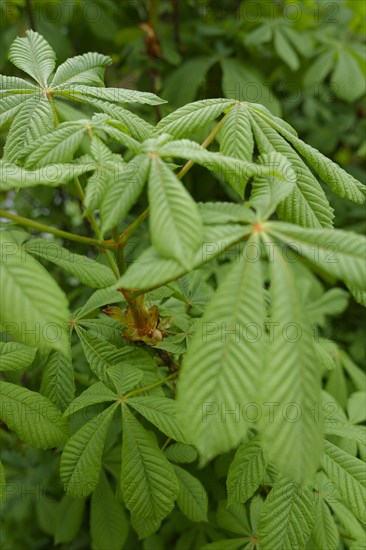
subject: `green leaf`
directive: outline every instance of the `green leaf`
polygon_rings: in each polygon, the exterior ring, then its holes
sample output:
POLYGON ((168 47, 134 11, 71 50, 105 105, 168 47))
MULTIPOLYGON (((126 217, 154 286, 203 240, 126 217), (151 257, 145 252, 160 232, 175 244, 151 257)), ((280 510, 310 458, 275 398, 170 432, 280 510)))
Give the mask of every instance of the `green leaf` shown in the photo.
POLYGON ((277 211, 280 218, 300 225, 312 227, 332 227, 333 212, 325 195, 319 183, 301 159, 288 143, 272 128, 267 120, 263 120, 262 115, 251 110, 252 115, 251 120, 255 139, 261 155, 267 155, 274 151, 282 154, 291 164, 296 174, 296 185, 293 191, 279 206, 277 211))
POLYGON ((333 480, 337 480, 337 488, 343 499, 350 509, 362 523, 366 516, 366 472, 364 463, 360 460, 352 456, 328 441, 324 441, 324 452, 321 459, 321 465, 328 476, 333 480))
POLYGON ((282 127, 274 127, 307 161, 319 176, 335 193, 341 197, 347 198, 355 203, 362 204, 365 198, 366 187, 351 175, 344 170, 337 164, 326 157, 316 149, 307 144, 290 132, 282 127))
POLYGON ((21 105, 28 101, 30 98, 30 94, 16 94, 14 95, 7 96, 0 99, 0 128, 3 130, 7 128, 17 114, 21 105))
POLYGON ((107 370, 117 362, 116 355, 117 351, 115 347, 108 342, 99 339, 95 336, 76 326, 76 330, 79 337, 86 357, 91 369, 101 381, 110 386, 110 379, 107 370))
POLYGON ((341 47, 337 48, 338 58, 331 80, 332 90, 335 95, 344 101, 351 102, 361 97, 366 92, 365 76, 361 65, 357 60, 347 49, 341 47))
POLYGON ((0 238, 2 281, 0 298, 2 304, 0 320, 5 331, 10 332, 15 338, 31 345, 36 345, 41 349, 55 348, 61 351, 68 350, 68 339, 67 324, 69 317, 66 297, 55 281, 43 267, 20 247, 6 232, 1 232, 0 238))
POLYGON ((22 104, 17 113, 10 127, 4 148, 4 154, 3 159, 9 162, 15 162, 24 155, 24 148, 44 134, 48 134, 54 129, 54 115, 49 102, 42 94, 32 94, 29 99, 22 104))
POLYGON ((246 206, 234 203, 224 202, 207 202, 205 203, 198 203, 199 212, 202 220, 205 225, 210 225, 225 224, 233 222, 251 223, 255 221, 255 213, 246 206))
POLYGON ((1 396, 0 413, 0 417, 17 436, 29 445, 33 447, 44 449, 55 447, 63 443, 66 439, 68 435, 68 427, 66 421, 61 417, 61 413, 51 401, 37 393, 4 381, 0 381, 0 392, 1 396))
POLYGON ((24 247, 25 251, 33 255, 40 257, 57 265, 80 280, 84 284, 93 288, 104 288, 112 285, 115 281, 115 276, 110 268, 86 256, 83 256, 65 248, 53 242, 43 239, 33 239, 25 243, 24 247))
POLYGON ((231 539, 226 539, 217 541, 212 543, 206 544, 202 546, 200 550, 248 550, 252 547, 245 545, 247 546, 243 546, 248 542, 248 538, 235 538, 231 539))
POLYGON ((148 189, 150 208, 150 229, 152 242, 157 251, 164 257, 174 259, 188 270, 192 269, 194 256, 202 240, 202 224, 197 205, 188 192, 175 175, 159 157, 154 156, 151 160, 148 189))
POLYGON ((14 342, 0 342, 0 371, 26 370, 33 362, 37 351, 37 348, 26 346, 22 344, 14 342))
POLYGON ((351 285, 348 288, 354 298, 356 302, 365 307, 366 307, 366 290, 351 285))
POLYGON ((219 503, 216 515, 218 525, 220 528, 237 534, 249 536, 251 533, 251 529, 246 508, 241 504, 237 503, 228 505, 226 501, 219 501, 219 503))
POLYGON ((363 288, 366 287, 366 273, 364 269, 365 262, 366 240, 364 236, 349 231, 321 229, 307 229, 280 222, 271 222, 266 225, 266 231, 274 235, 294 249, 296 255, 303 256, 313 264, 332 276, 342 280, 348 284, 363 288))
MULTIPOLYGON (((127 130, 131 137, 142 141, 150 137, 153 133, 154 127, 143 119, 128 110, 116 105, 103 100, 99 100, 90 98, 87 98, 87 103, 91 105, 106 114, 112 119, 123 125, 127 130)), ((92 118, 95 119, 96 115, 92 118)))
POLYGON ((17 37, 10 47, 9 54, 9 58, 12 63, 32 77, 43 87, 47 87, 48 79, 54 69, 56 61, 56 57, 54 52, 46 40, 36 32, 31 30, 27 30, 24 37, 17 37))
POLYGON ((90 518, 90 531, 93 550, 120 550, 124 545, 128 534, 129 526, 124 510, 121 504, 117 501, 106 476, 102 470, 98 487, 91 497, 90 518))
POLYGON ((329 419, 331 420, 325 422, 325 434, 335 435, 347 439, 355 441, 361 444, 361 445, 365 444, 366 438, 366 426, 354 426, 349 424, 345 422, 338 421, 334 421, 334 419, 329 419))
POLYGON ((178 442, 179 443, 174 443, 168 446, 164 451, 166 456, 171 462, 182 463, 191 463, 196 460, 198 455, 196 450, 193 446, 178 442))
POLYGON ((185 470, 178 466, 174 466, 174 470, 178 480, 180 490, 177 499, 177 505, 184 515, 193 522, 207 521, 208 499, 207 494, 204 487, 200 481, 185 470))
POLYGON ((85 424, 70 438, 65 446, 61 459, 60 471, 61 479, 68 494, 76 498, 86 497, 93 492, 97 485, 99 480, 103 449, 108 430, 114 414, 119 404, 117 403, 108 408, 91 420, 85 424))
MULTIPOLYGON (((125 274, 116 282, 116 288, 135 289, 149 289, 161 286, 184 275, 188 270, 175 260, 162 258, 154 248, 150 247, 139 256, 137 261, 131 264, 125 274)), ((204 226, 202 243, 195 255, 193 268, 196 268, 222 254, 228 248, 241 240, 244 236, 249 234, 252 230, 251 226, 244 226, 237 224, 227 224, 229 225, 211 226, 204 226)))
POLYGON ((128 404, 136 410, 167 436, 173 439, 181 442, 185 442, 185 438, 176 419, 176 401, 164 397, 160 398, 152 396, 137 396, 128 398, 128 404))
POLYGON ((93 384, 72 401, 64 412, 64 416, 69 416, 74 414, 78 411, 93 404, 114 401, 118 401, 118 396, 115 392, 111 390, 101 382, 97 382, 93 384))
POLYGON ((180 67, 169 74, 165 80, 165 84, 162 91, 162 96, 172 105, 179 107, 188 103, 193 102, 197 95, 199 88, 205 80, 206 73, 216 61, 214 57, 208 57, 198 56, 193 59, 184 62, 180 67))
POLYGON ((245 63, 237 59, 224 57, 221 59, 222 77, 222 89, 225 97, 231 98, 231 101, 240 101, 261 103, 274 114, 279 115, 281 111, 281 105, 271 89, 266 85, 264 76, 251 65, 245 63))
POLYGON ((366 375, 364 371, 359 368, 343 350, 340 353, 340 358, 342 366, 347 373, 350 378, 356 389, 360 391, 364 391, 366 384, 366 375))
POLYGON ((348 400, 347 407, 347 411, 349 419, 349 422, 353 424, 358 423, 362 423, 366 421, 366 391, 359 391, 351 394, 348 400))
POLYGON ((310 536, 314 523, 314 518, 315 510, 311 491, 305 487, 301 488, 296 484, 284 479, 275 484, 267 497, 262 510, 259 521, 259 536, 263 550, 286 550, 290 549, 303 550, 310 536))
POLYGON ((2 463, 0 460, 0 501, 3 502, 3 500, 6 488, 6 482, 5 471, 2 463))
POLYGON ((113 304, 123 302, 125 302, 124 298, 121 292, 120 292, 114 288, 107 288, 96 290, 84 304, 81 309, 77 310, 75 317, 75 321, 89 316, 93 311, 98 310, 101 306, 113 304))
MULTIPOLYGON (((349 507, 334 498, 334 496, 330 496, 330 498, 325 497, 330 507, 334 513, 339 523, 343 529, 350 539, 355 539, 353 538, 362 539, 365 535, 364 526, 359 523, 359 522, 349 509, 349 507)), ((333 495, 332 486, 333 485, 330 481, 330 487, 333 495)), ((329 491, 329 485, 328 488, 329 491)))
POLYGON ((56 545, 63 543, 70 543, 77 535, 81 527, 85 509, 85 499, 73 499, 68 495, 64 495, 62 499, 57 504, 57 514, 55 522, 54 543, 56 545))
POLYGON ((321 498, 315 502, 315 519, 312 537, 314 539, 317 549, 338 550, 339 546, 339 533, 334 519, 325 501, 321 498))
POLYGON ((61 410, 65 410, 74 398, 75 391, 75 387, 73 366, 71 360, 62 353, 58 351, 51 353, 43 370, 42 375, 42 380, 40 389, 40 393, 49 399, 61 410))
POLYGON ((142 191, 148 176, 149 160, 146 155, 137 155, 129 162, 122 166, 115 172, 112 184, 108 186, 108 191, 105 195, 101 205, 102 228, 102 232, 106 233, 125 219, 127 215, 138 199, 142 191))
POLYGON ((237 158, 241 160, 251 162, 252 160, 254 148, 254 143, 248 109, 244 103, 236 103, 226 115, 220 130, 220 150, 224 155, 237 158))
POLYGON ((107 374, 113 383, 119 395, 123 395, 136 386, 141 380, 143 376, 143 371, 139 369, 134 365, 128 363, 128 357, 122 364, 118 364, 114 365, 107 370, 107 374))
POLYGON ((86 132, 86 128, 87 120, 83 125, 81 120, 80 122, 65 122, 60 124, 53 132, 36 138, 27 146, 23 152, 27 157, 25 161, 25 168, 30 169, 39 168, 50 164, 70 162, 73 158, 76 151, 79 147, 86 132))
POLYGON ((320 376, 318 367, 314 360, 315 351, 313 339, 299 295, 297 280, 297 273, 293 268, 291 263, 286 261, 273 242, 266 242, 271 249, 270 274, 272 302, 270 324, 271 328, 264 369, 260 378, 261 396, 264 412, 259 421, 262 442, 266 457, 277 467, 282 474, 299 482, 309 481, 316 471, 320 462, 322 435, 322 418, 315 415, 314 404, 320 403, 320 376))
POLYGON ((71 85, 72 84, 83 84, 91 86, 104 86, 104 76, 105 68, 111 64, 112 62, 111 58, 95 52, 89 52, 82 55, 75 56, 67 60, 57 68, 51 84, 52 89, 59 86, 63 88, 71 85))
POLYGON ((218 153, 208 151, 202 146, 188 139, 164 143, 159 149, 159 155, 167 157, 180 157, 197 163, 218 174, 227 179, 237 193, 243 198, 246 185, 250 177, 259 175, 263 176, 271 174, 271 168, 269 167, 241 160, 218 153))
POLYGON ((296 71, 300 65, 298 57, 295 51, 288 40, 280 27, 276 27, 274 33, 274 47, 276 52, 281 59, 289 66, 292 71, 296 71))
POLYGON ((228 451, 245 438, 248 425, 241 404, 251 402, 256 399, 258 374, 262 368, 263 356, 263 342, 258 335, 262 328, 265 316, 263 280, 261 266, 257 259, 253 261, 250 255, 251 246, 258 246, 257 242, 250 240, 245 254, 239 258, 212 299, 194 336, 184 359, 178 386, 178 419, 181 423, 183 431, 199 449, 202 463, 221 453, 228 451))
POLYGON ((241 445, 240 445, 229 468, 226 484, 227 484, 228 504, 243 503, 249 499, 259 487, 263 480, 266 468, 266 464, 260 444, 255 438, 241 445))
POLYGON ((171 512, 179 492, 178 482, 173 467, 158 447, 154 438, 146 431, 125 405, 123 409, 123 432, 122 455, 121 488, 124 501, 130 512, 148 520, 160 521, 171 512))
POLYGON ((178 109, 161 120, 156 127, 156 132, 160 134, 167 133, 177 138, 185 137, 202 128, 206 127, 208 123, 214 120, 227 108, 233 104, 233 100, 217 99, 207 99, 188 104, 178 109))
POLYGON ((291 165, 284 156, 272 152, 272 153, 261 155, 258 160, 260 164, 270 168, 272 173, 269 175, 259 175, 255 177, 252 183, 252 192, 250 198, 250 205, 256 209, 257 213, 262 219, 266 219, 277 209, 279 204, 283 203, 289 195, 293 193, 294 188, 296 184, 296 174, 291 165))
POLYGON ((325 293, 319 298, 317 300, 313 301, 306 305, 306 312, 310 323, 317 323, 321 325, 326 324, 326 315, 338 315, 344 311, 348 304, 348 300, 349 296, 347 292, 339 288, 333 288, 325 293))
POLYGON ((66 183, 75 177, 93 169, 93 167, 87 164, 55 164, 34 170, 26 170, 21 167, 11 163, 0 160, 0 190, 5 191, 16 188, 21 189, 41 185, 45 185, 51 187, 57 187, 62 184, 66 183))
POLYGON ((304 78, 304 83, 306 87, 318 86, 320 82, 323 82, 333 68, 334 64, 334 51, 326 49, 326 51, 315 58, 314 62, 305 73, 304 78))
POLYGON ((98 137, 93 136, 91 141, 90 152, 96 162, 96 168, 93 174, 89 177, 85 192, 84 207, 91 212, 100 208, 100 205, 107 189, 114 180, 116 171, 118 174, 118 169, 122 169, 125 164, 123 161, 122 157, 114 155, 108 147, 98 137))
POLYGON ((119 88, 86 86, 86 85, 73 84, 70 88, 57 88, 57 94, 64 97, 87 103, 89 97, 113 103, 136 103, 152 105, 159 105, 167 102, 154 94, 149 92, 142 92, 135 90, 119 88))
POLYGON ((20 95, 25 94, 23 95, 29 96, 30 93, 35 92, 39 93, 39 87, 21 78, 13 76, 0 75, 0 97, 8 96, 9 94, 20 95))

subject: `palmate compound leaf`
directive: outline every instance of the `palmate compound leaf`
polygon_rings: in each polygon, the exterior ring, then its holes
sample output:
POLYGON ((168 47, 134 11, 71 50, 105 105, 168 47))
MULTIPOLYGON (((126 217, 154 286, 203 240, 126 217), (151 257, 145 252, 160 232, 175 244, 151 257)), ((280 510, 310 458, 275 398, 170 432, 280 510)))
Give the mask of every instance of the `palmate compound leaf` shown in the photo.
POLYGON ((272 254, 269 263, 272 302, 270 323, 271 329, 263 371, 260 376, 262 412, 259 421, 261 440, 267 460, 274 464, 282 474, 300 483, 309 481, 319 467, 323 432, 322 427, 322 418, 315 414, 314 406, 320 403, 320 373, 314 358, 315 354, 313 339, 299 296, 299 290, 296 283, 296 274, 290 262, 286 262, 275 243, 263 235, 263 237, 272 254))
POLYGON ((338 490, 343 500, 356 517, 363 523, 366 517, 366 471, 364 462, 339 448, 326 440, 324 442, 324 452, 321 459, 321 464, 324 470, 331 480, 336 480, 338 490))
POLYGON ((254 438, 239 446, 239 447, 229 468, 227 479, 228 504, 239 503, 244 503, 254 494, 263 480, 266 468, 266 463, 261 446, 258 439, 254 438))
POLYGON ((202 240, 202 223, 197 205, 191 196, 176 176, 158 156, 154 155, 151 159, 148 188, 148 192, 150 208, 150 230, 152 243, 157 251, 165 258, 171 258, 175 260, 187 269, 192 269, 195 254, 202 240))
POLYGON ((57 349, 67 354, 69 349, 68 336, 68 324, 69 314, 66 296, 46 269, 16 243, 7 232, 0 232, 1 263, 1 309, 0 320, 5 331, 11 333, 15 339, 37 346, 41 349, 57 349))
POLYGON ((121 485, 122 495, 127 508, 134 514, 142 518, 149 520, 159 521, 166 517, 172 510, 179 491, 179 487, 174 468, 167 459, 150 433, 146 431, 125 405, 122 412, 123 423, 122 463, 121 478, 121 485))
POLYGON ((37 348, 28 346, 15 342, 0 342, 0 371, 25 370, 32 364, 36 355, 37 348))
POLYGON ((308 229, 281 222, 268 222, 266 226, 266 231, 275 236, 295 251, 296 257, 303 256, 313 264, 332 276, 343 281, 348 285, 354 285, 361 289, 366 289, 366 273, 365 269, 366 245, 366 240, 364 236, 349 231, 308 229))
POLYGON ((86 285, 95 288, 103 288, 111 286, 116 281, 112 271, 109 267, 99 263, 91 258, 76 253, 61 246, 54 242, 39 238, 31 240, 24 244, 24 249, 29 253, 51 262, 59 266, 67 272, 74 276, 86 285))
POLYGON ((50 400, 36 392, 27 389, 4 381, 0 381, 0 418, 6 423, 9 428, 15 432, 18 437, 32 447, 43 449, 55 447, 63 443, 68 438, 68 426, 66 420, 62 418, 61 413, 57 408, 50 400))
POLYGON ((251 255, 251 247, 255 250, 258 243, 254 236, 248 243, 245 256, 238 259, 210 302, 194 336, 184 359, 178 386, 178 418, 184 432, 199 449, 202 464, 215 456, 237 446, 239 442, 245 438, 248 424, 245 415, 246 405, 256 400, 258 392, 257 381, 263 362, 263 338, 257 337, 263 330, 265 314, 263 280, 261 263, 251 255))
POLYGON ((9 58, 12 63, 32 77, 43 87, 47 87, 48 79, 54 69, 56 62, 56 55, 46 40, 40 35, 32 30, 27 30, 24 37, 17 37, 10 47, 9 54, 9 58))
POLYGON ((129 523, 122 505, 117 499, 103 470, 102 470, 98 486, 91 498, 90 517, 90 530, 93 550, 121 550, 127 538, 129 527, 129 523))
MULTIPOLYGON (((110 111, 110 105, 131 102, 155 105, 165 102, 154 94, 116 88, 103 88, 104 68, 111 63, 111 59, 103 55, 91 52, 68 60, 58 68, 52 82, 47 83, 55 65, 55 54, 44 38, 34 31, 27 31, 25 38, 17 38, 10 49, 10 59, 20 68, 27 72, 38 82, 38 87, 22 79, 0 75, 2 86, 0 94, 0 124, 7 125, 13 120, 4 151, 4 157, 9 161, 16 161, 23 153, 23 148, 41 135, 48 134, 57 123, 57 112, 52 101, 53 98, 67 99, 92 105, 105 112, 110 111), (21 105, 21 110, 15 105, 21 105)), ((124 119, 133 132, 138 133, 141 137, 148 124, 131 114, 131 123, 123 113, 119 119, 124 119)))
POLYGON ((310 536, 314 523, 315 506, 311 490, 307 488, 297 486, 299 485, 286 479, 282 479, 273 486, 271 491, 267 497, 260 515, 259 522, 259 536, 261 543, 261 549, 266 550, 303 550, 310 536))
POLYGON ((61 479, 68 494, 76 498, 82 498, 87 496, 93 492, 97 485, 99 480, 102 456, 105 440, 114 414, 120 403, 116 403, 106 409, 81 427, 68 441, 63 451, 61 459, 60 471, 61 479))

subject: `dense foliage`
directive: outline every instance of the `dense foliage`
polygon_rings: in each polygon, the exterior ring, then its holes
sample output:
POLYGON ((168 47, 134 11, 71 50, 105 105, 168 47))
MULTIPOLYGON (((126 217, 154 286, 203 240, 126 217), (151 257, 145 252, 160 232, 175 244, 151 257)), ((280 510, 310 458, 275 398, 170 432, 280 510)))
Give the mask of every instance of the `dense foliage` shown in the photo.
POLYGON ((227 2, 155 2, 14 2, 3 2, 3 47, 9 54, 1 60, 0 122, 4 146, 0 162, 1 218, 1 437, 2 548, 143 549, 357 550, 365 547, 366 489, 365 377, 362 335, 366 299, 363 177, 365 58, 361 40, 363 7, 360 2, 227 2))

